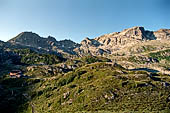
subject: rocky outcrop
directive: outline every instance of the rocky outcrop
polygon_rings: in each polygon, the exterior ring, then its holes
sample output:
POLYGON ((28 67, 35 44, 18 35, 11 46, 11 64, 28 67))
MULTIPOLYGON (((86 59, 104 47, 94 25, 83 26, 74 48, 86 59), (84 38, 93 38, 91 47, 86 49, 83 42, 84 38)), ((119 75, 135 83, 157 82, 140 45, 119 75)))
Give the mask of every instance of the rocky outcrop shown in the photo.
POLYGON ((75 49, 74 51, 80 56, 89 55, 102 55, 107 52, 99 47, 103 45, 102 44, 96 40, 94 39, 85 38, 80 44, 81 46, 80 47, 75 49))

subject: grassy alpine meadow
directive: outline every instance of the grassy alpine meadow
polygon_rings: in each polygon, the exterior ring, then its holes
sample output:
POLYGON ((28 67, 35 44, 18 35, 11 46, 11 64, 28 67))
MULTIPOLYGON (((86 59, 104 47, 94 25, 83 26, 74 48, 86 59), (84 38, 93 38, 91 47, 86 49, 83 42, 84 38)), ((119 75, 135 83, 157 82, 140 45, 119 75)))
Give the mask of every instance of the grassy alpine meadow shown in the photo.
POLYGON ((124 68, 117 64, 113 64, 104 62, 94 62, 96 63, 87 64, 74 70, 64 74, 60 74, 50 77, 45 76, 41 78, 36 78, 34 75, 34 78, 11 78, 7 77, 1 78, 0 84, 4 90, 1 93, 1 111, 7 112, 30 113, 34 112, 41 113, 43 112, 48 113, 94 113, 100 113, 135 112, 139 113, 142 112, 159 112, 166 113, 170 112, 170 77, 169 75, 149 73, 145 71, 131 71, 124 68), (10 109, 8 108, 10 105, 10 109))

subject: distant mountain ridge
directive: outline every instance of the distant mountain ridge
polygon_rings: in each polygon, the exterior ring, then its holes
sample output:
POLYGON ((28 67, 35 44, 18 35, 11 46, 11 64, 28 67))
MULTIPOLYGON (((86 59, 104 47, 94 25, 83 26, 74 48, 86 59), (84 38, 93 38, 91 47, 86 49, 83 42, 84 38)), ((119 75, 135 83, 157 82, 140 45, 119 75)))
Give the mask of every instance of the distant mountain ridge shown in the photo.
POLYGON ((127 47, 128 46, 147 41, 152 40, 169 40, 170 38, 170 29, 161 29, 157 31, 150 31, 146 30, 142 27, 137 26, 127 29, 126 29, 120 32, 116 32, 108 34, 102 35, 104 36, 97 37, 93 39, 86 38, 79 44, 74 42, 70 40, 64 40, 58 41, 53 37, 49 36, 46 38, 40 37, 38 34, 30 32, 23 32, 8 41, 11 45, 20 45, 28 47, 32 47, 41 50, 56 52, 66 55, 74 55, 78 56, 91 55, 97 56, 98 55, 102 55, 111 54, 116 51, 127 47))
POLYGON ((42 49, 46 51, 54 51, 63 53, 68 54, 66 53, 70 54, 74 54, 73 49, 79 46, 80 45, 70 40, 64 40, 58 41, 53 37, 49 36, 46 38, 40 37, 38 34, 30 32, 23 32, 21 33, 15 37, 9 40, 8 43, 11 43, 13 45, 20 45, 29 47, 33 47, 38 49, 42 49))

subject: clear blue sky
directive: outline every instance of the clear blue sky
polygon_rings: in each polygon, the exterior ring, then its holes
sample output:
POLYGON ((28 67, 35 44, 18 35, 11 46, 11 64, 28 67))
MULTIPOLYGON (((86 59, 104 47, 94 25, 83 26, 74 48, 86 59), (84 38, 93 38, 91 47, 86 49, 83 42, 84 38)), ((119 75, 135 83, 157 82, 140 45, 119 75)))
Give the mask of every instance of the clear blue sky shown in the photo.
POLYGON ((47 37, 49 35, 56 37, 57 40, 67 39, 71 39, 74 41, 79 42, 86 37, 92 38, 108 33, 120 31, 126 28, 137 26, 143 26, 149 30, 157 30, 161 28, 170 28, 170 0, 0 0, 0 40, 6 41, 15 36, 19 33, 25 31, 31 31, 36 33, 43 37, 47 37))

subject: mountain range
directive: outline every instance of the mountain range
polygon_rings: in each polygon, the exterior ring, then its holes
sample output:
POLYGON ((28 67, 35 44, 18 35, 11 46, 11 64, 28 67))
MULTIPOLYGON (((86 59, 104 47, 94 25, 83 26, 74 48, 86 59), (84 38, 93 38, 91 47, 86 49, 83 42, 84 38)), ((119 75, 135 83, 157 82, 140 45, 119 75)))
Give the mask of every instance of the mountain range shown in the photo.
MULTIPOLYGON (((65 56, 79 56, 90 55, 99 56, 97 55, 103 56, 112 54, 119 50, 122 50, 130 46, 137 45, 137 44, 153 40, 170 40, 170 29, 161 29, 157 31, 153 31, 145 30, 144 27, 131 27, 133 28, 126 29, 120 32, 116 32, 97 37, 93 39, 86 38, 79 44, 70 40, 64 39, 66 40, 57 41, 54 37, 50 36, 46 38, 44 38, 35 33, 29 32, 23 32, 19 34, 15 37, 6 42, 8 46, 18 47, 18 46, 37 49, 35 50, 40 51, 52 52, 64 55, 65 56)), ((1 44, 5 42, 0 42, 1 44)))

